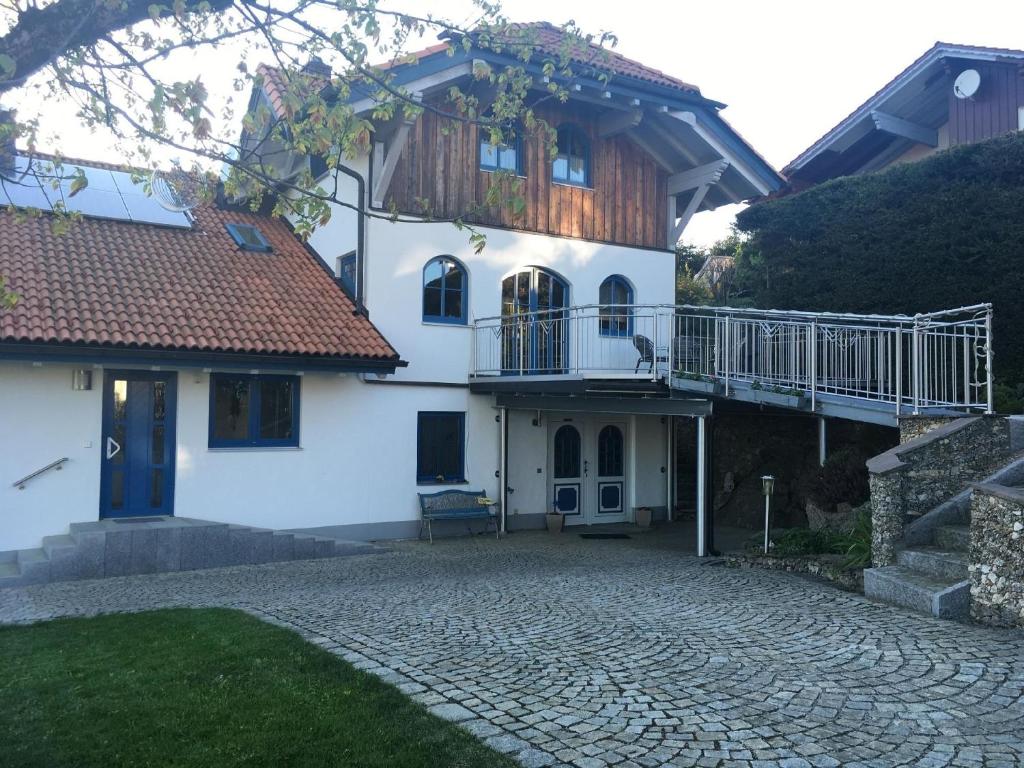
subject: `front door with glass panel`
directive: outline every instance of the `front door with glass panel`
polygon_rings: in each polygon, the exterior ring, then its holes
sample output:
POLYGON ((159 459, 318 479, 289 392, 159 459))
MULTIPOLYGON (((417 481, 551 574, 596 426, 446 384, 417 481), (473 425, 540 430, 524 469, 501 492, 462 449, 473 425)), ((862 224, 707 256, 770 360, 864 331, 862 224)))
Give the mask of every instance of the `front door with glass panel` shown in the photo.
POLYGON ((540 268, 526 268, 502 280, 502 369, 504 374, 553 374, 564 373, 568 365, 569 318, 565 310, 569 301, 569 291, 565 282, 552 273, 540 268))
POLYGON ((595 486, 594 520, 598 522, 620 522, 626 519, 625 493, 626 489, 625 424, 598 422, 593 426, 596 437, 596 470, 593 482, 595 486))
POLYGON ((128 517, 172 514, 175 446, 176 374, 163 372, 107 371, 104 380, 103 426, 100 517, 128 517))
POLYGON ((565 515, 566 524, 586 523, 583 503, 585 472, 582 451, 583 443, 580 427, 567 421, 556 420, 550 426, 551 490, 550 507, 565 515))

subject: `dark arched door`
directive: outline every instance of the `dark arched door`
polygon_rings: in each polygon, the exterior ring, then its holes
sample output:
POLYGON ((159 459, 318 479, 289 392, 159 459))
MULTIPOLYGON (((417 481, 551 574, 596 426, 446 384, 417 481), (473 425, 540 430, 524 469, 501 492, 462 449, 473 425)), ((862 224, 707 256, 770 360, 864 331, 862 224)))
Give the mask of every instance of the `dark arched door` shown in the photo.
POLYGON ((502 282, 502 369, 504 374, 551 374, 564 373, 568 367, 569 318, 566 309, 569 305, 569 291, 567 283, 554 273, 542 268, 526 268, 504 278, 502 282))
POLYGON ((616 424, 607 424, 599 429, 597 443, 597 514, 602 517, 620 516, 624 514, 625 472, 625 447, 624 432, 621 426, 616 424))
POLYGON ((579 519, 582 514, 583 464, 582 457, 582 441, 580 431, 572 424, 561 424, 554 429, 551 442, 552 468, 552 506, 570 518, 567 522, 571 522, 573 518, 579 519))

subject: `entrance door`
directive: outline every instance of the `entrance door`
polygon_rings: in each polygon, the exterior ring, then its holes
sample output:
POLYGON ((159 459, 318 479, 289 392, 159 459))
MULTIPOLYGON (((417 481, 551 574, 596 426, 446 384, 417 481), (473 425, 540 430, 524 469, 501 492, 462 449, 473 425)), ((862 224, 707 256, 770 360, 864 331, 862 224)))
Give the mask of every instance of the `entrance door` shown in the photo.
POLYGON ((173 514, 174 461, 176 449, 175 434, 176 373, 133 371, 107 371, 104 380, 103 427, 100 518, 173 514))
POLYGON ((568 365, 569 318, 565 310, 569 301, 569 291, 565 282, 553 273, 540 268, 527 268, 505 278, 502 282, 502 369, 504 374, 555 374, 564 373, 568 365))
POLYGON ((552 505, 565 515, 565 524, 575 524, 585 522, 583 511, 583 492, 584 474, 581 433, 575 424, 557 422, 552 425, 551 440, 552 472, 552 505))
POLYGON ((596 475, 594 479, 595 487, 595 513, 592 517, 593 522, 620 522, 626 520, 625 491, 626 479, 625 460, 625 425, 620 423, 609 423, 599 422, 595 424, 596 438, 596 475))

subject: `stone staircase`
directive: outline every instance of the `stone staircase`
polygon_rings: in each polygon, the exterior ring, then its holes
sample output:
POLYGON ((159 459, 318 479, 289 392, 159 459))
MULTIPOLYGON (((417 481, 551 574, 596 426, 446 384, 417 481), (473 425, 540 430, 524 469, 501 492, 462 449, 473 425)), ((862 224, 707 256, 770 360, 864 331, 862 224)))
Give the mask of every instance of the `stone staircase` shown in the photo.
MULTIPOLYGON (((969 562, 972 488, 968 487, 909 523, 904 530, 903 547, 896 554, 896 564, 866 569, 864 573, 864 592, 868 597, 937 617, 965 621, 970 618, 971 584, 968 568, 969 562)), ((1010 450, 1015 457, 981 482, 1014 485, 1024 480, 1024 420, 1012 416, 1010 420, 1010 450)))
POLYGON ((0 588, 52 582, 141 574, 161 573, 239 565, 334 557, 381 552, 386 549, 369 543, 343 540, 322 536, 214 522, 188 518, 162 516, 158 517, 114 519, 71 524, 69 533, 44 537, 41 547, 0 552, 0 588))

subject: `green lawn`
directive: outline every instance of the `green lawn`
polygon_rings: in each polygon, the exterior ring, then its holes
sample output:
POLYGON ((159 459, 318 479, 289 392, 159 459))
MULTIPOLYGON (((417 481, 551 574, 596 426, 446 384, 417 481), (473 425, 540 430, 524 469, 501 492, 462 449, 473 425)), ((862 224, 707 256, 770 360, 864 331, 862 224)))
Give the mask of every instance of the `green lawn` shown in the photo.
POLYGON ((339 766, 510 767, 515 764, 453 725, 435 717, 391 687, 283 629, 269 625, 241 612, 219 609, 179 609, 81 619, 58 620, 30 626, 0 628, 0 766, 95 766, 105 768, 116 766, 339 766))

